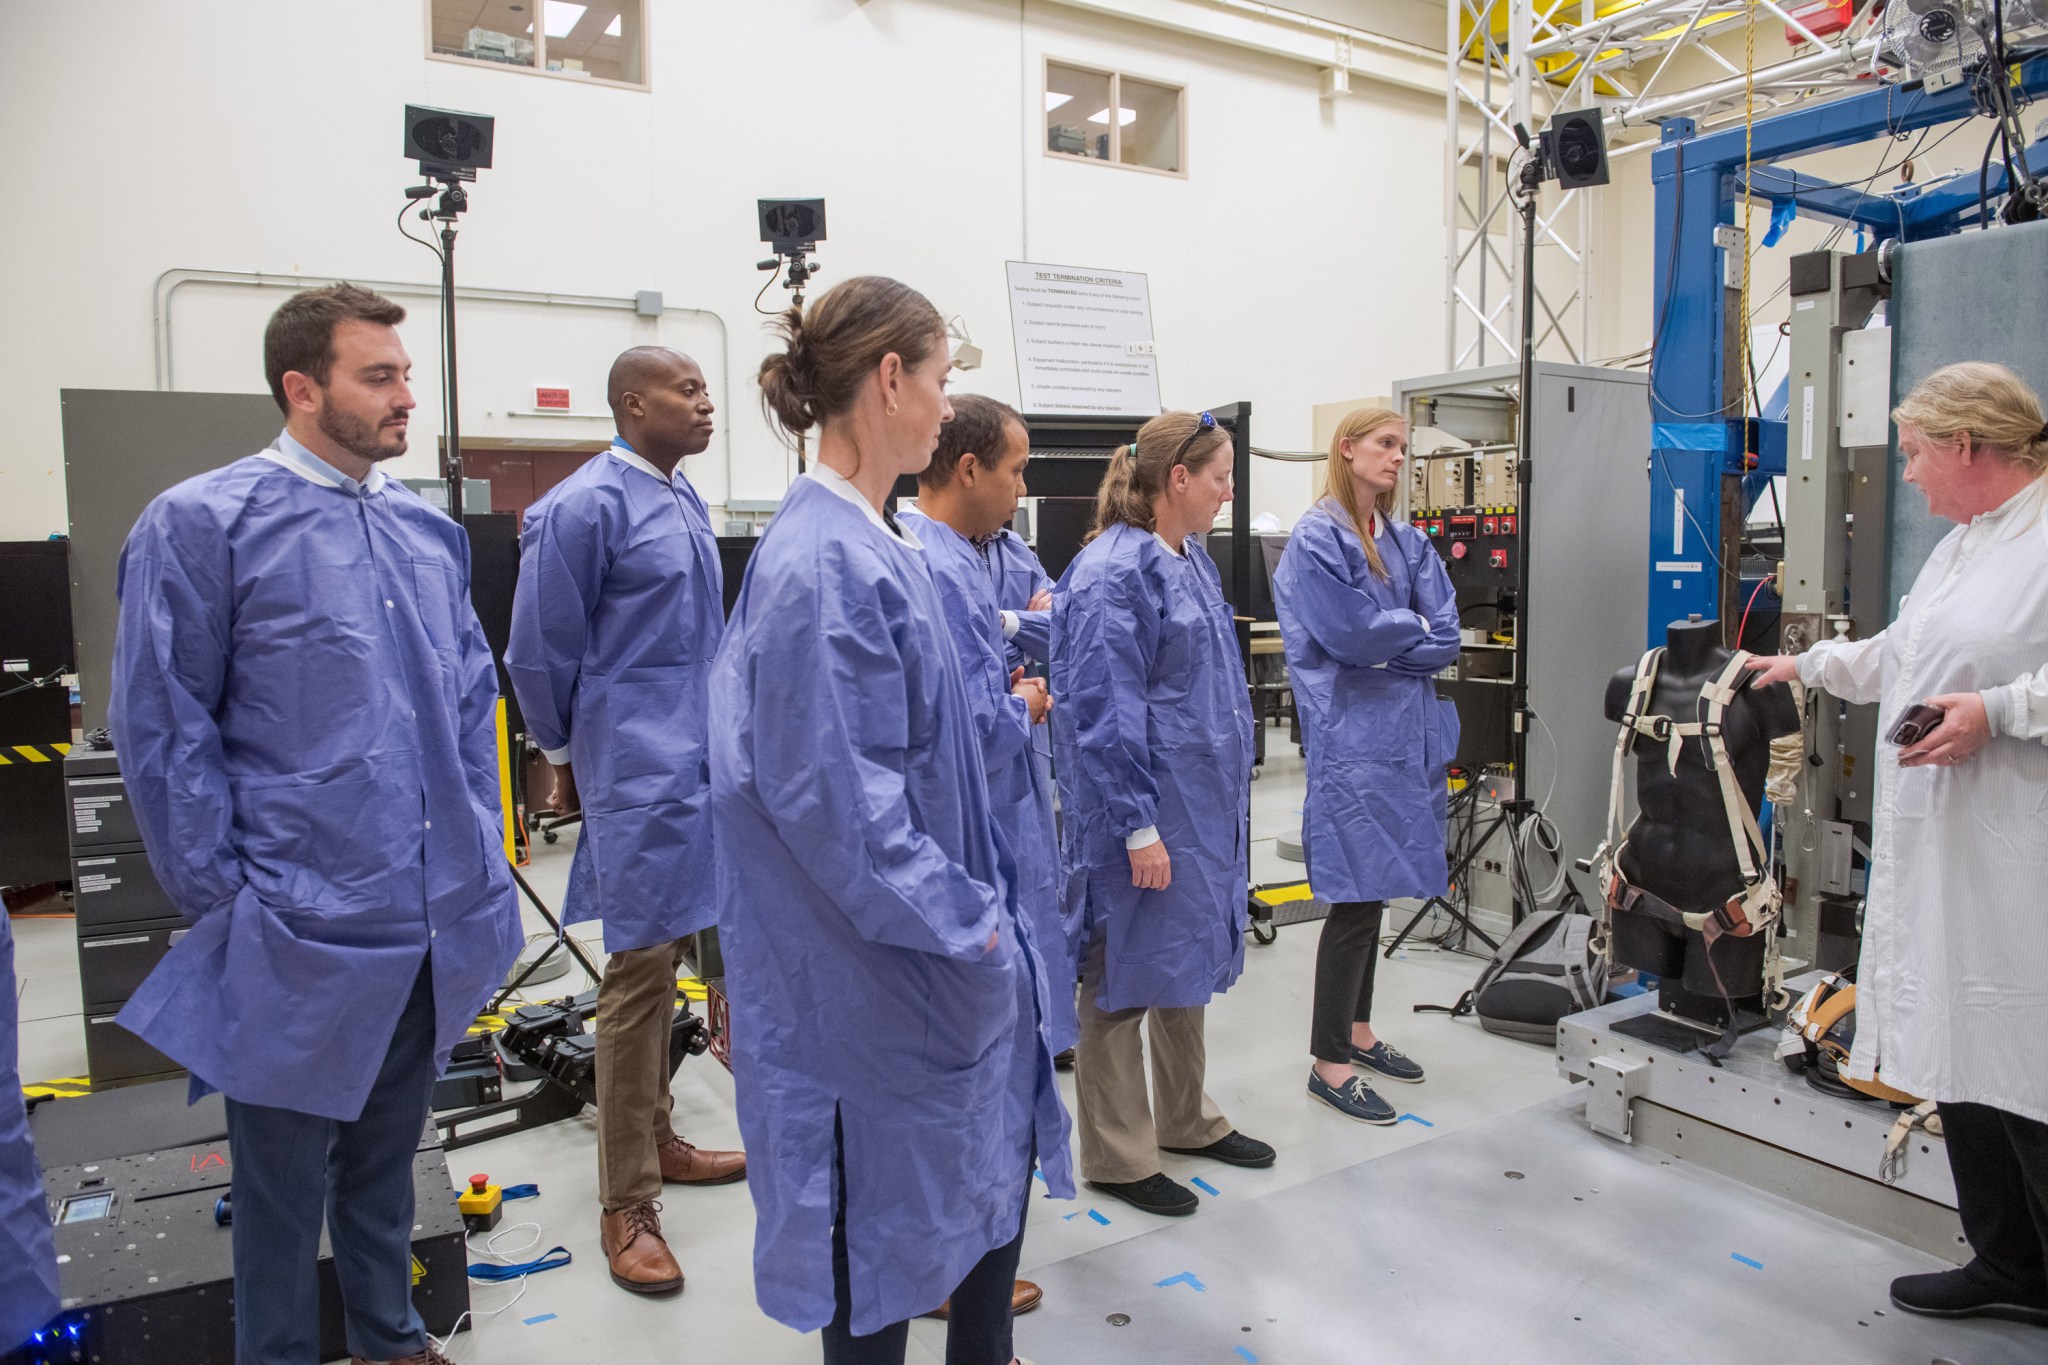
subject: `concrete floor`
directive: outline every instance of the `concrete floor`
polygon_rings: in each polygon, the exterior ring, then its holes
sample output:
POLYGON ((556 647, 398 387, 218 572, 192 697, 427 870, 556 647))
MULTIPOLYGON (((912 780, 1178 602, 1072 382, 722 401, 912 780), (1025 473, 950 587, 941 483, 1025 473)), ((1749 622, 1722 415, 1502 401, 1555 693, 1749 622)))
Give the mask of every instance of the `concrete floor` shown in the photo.
MULTIPOLYGON (((1386 1089, 1410 1120, 1385 1129, 1354 1124, 1304 1096, 1315 923, 1281 928, 1275 945, 1249 947, 1244 978, 1209 1010, 1209 1091, 1240 1128, 1279 1149, 1276 1167, 1251 1172, 1165 1155, 1165 1170, 1183 1180, 1200 1175, 1218 1190, 1191 1220, 1157 1220, 1112 1202, 1036 1200, 1029 1217, 1022 1272, 1048 1284, 1045 1306, 1018 1322, 1018 1350, 1036 1361, 1329 1365, 1359 1361, 1729 1361, 1754 1359, 1753 1332, 1719 1346, 1707 1335, 1417 1333, 1414 1322, 1451 1323, 1512 1289, 1497 1277, 1529 1275, 1525 1286, 1594 1284, 1615 1273, 1609 1241, 1629 1220, 1587 1227, 1582 1238, 1545 1239, 1524 1258, 1488 1256, 1485 1276, 1414 1278, 1398 1301, 1331 1282, 1335 1230, 1351 1241, 1384 1200, 1409 1232, 1452 1229, 1431 1211, 1446 1195, 1443 1163, 1420 1149, 1460 1134, 1490 1152, 1540 1131, 1558 1160, 1616 1161, 1608 1143, 1556 1117, 1567 1091, 1548 1050, 1499 1039, 1466 1020, 1411 1013, 1412 1004, 1453 1002, 1478 973, 1479 960, 1415 947, 1380 965, 1377 1014, 1384 1036, 1430 1069, 1426 1084, 1386 1089), (1221 1317, 1244 1316, 1253 1333, 1159 1334, 1157 1268, 1198 1261, 1208 1270, 1199 1303, 1221 1317), (1103 1304, 1128 1304, 1139 1331, 1105 1329, 1103 1304), (1218 1239, 1242 1241, 1240 1256, 1218 1256, 1218 1239), (1381 1161, 1385 1175, 1362 1181, 1356 1168, 1381 1161)), ((559 1125, 490 1142, 453 1155, 454 1177, 485 1170, 501 1184, 538 1182, 542 1196, 507 1213, 540 1224, 536 1250, 565 1245, 575 1262, 516 1286, 476 1285, 477 1326, 449 1349, 457 1364, 554 1365, 564 1359, 795 1365, 818 1360, 817 1343, 768 1320, 754 1307, 751 1282, 752 1208, 745 1186, 668 1191, 663 1219, 689 1282, 672 1300, 639 1299, 611 1285, 598 1249, 593 1128, 589 1113, 559 1125)), ((72 926, 68 920, 16 920, 25 1079, 81 1075, 85 1068, 72 926)), ((1651 1166, 1638 1180, 1685 1180, 1679 1205, 1751 1212, 1804 1243, 1842 1235, 1859 1304, 1880 1305, 1890 1276, 1942 1263, 1707 1173, 1651 1166)), ((1898 1328, 1853 1339, 1856 1351, 1830 1359, 1981 1362, 2048 1358, 2048 1335, 1998 1327, 1932 1332, 1898 1328)), ((1299 877, 1300 866, 1278 859, 1273 840, 1297 822, 1304 781, 1298 756, 1275 729, 1267 767, 1253 789, 1254 881, 1299 877)), ((709 1056, 686 1061, 675 1082, 677 1124, 693 1142, 713 1148, 738 1144, 731 1077, 709 1056)), ((1804 1324, 1834 1330, 1847 1305, 1787 1291, 1771 1298, 1783 1354, 1801 1356, 1804 1324)), ((573 846, 537 846, 530 878, 542 896, 558 902, 573 846)), ((912 1361, 943 1360, 943 1325, 913 1326, 912 1361)), ((1445 1261, 1440 1247, 1374 1252, 1391 1263, 1445 1261)), ((553 998, 581 987, 573 975, 539 988, 535 998, 553 998)), ((1639 1320, 1673 1325, 1650 1304, 1621 1305, 1639 1320)), ((1719 1305, 1721 1315, 1746 1312, 1747 1298, 1719 1305)), ((500 1246, 516 1249, 528 1233, 510 1233, 500 1246)))

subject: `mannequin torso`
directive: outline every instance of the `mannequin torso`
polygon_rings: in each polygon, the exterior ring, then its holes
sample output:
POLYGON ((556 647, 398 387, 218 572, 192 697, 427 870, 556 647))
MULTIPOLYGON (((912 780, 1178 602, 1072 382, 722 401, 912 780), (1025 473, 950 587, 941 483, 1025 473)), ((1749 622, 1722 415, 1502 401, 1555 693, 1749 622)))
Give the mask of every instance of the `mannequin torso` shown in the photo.
MULTIPOLYGON (((1668 746, 1638 734, 1629 746, 1636 766, 1638 815, 1629 827, 1619 866, 1629 882, 1686 912, 1710 911, 1743 890, 1743 879, 1717 774, 1709 766, 1705 739, 1691 736, 1683 741, 1675 773, 1670 767, 1668 746)), ((1723 741, 1745 797, 1753 807, 1760 801, 1769 765, 1771 740, 1799 731, 1802 721, 1788 685, 1751 686, 1746 673, 1723 717, 1723 741)), ((1733 652, 1721 646, 1719 622, 1692 620, 1671 624, 1647 712, 1684 724, 1706 719, 1700 692, 1726 669, 1733 652)), ((1606 717, 1619 723, 1625 713, 1636 674, 1633 665, 1611 678, 1605 700, 1606 717)))

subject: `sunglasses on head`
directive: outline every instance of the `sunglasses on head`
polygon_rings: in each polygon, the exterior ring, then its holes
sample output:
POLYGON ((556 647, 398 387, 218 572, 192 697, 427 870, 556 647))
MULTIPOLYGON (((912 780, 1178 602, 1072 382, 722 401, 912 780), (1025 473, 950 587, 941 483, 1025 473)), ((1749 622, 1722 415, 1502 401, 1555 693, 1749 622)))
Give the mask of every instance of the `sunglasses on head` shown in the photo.
POLYGON ((1186 455, 1192 447, 1204 434, 1218 430, 1218 424, 1210 411, 1204 411, 1200 415, 1197 427, 1180 445, 1170 466, 1182 464, 1186 455))

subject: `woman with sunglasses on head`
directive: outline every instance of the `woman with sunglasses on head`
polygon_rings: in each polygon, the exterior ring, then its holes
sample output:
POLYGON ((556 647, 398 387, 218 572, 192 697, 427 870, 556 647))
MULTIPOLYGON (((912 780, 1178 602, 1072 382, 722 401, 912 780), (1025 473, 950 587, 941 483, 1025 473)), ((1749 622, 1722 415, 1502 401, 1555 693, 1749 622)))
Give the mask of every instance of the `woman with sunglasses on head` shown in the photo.
POLYGON ((1431 676, 1459 657, 1459 620, 1455 593, 1434 547, 1422 532, 1389 516, 1407 449, 1407 424, 1389 408, 1363 408, 1345 416, 1333 440, 1324 495, 1294 528, 1273 579, 1274 596, 1309 769, 1302 839, 1311 887, 1331 908, 1319 941, 1312 1017, 1310 1095, 1355 1120, 1384 1126, 1396 1122, 1396 1111, 1352 1066, 1390 1081, 1423 1081, 1423 1069, 1377 1037, 1369 1020, 1383 911, 1387 899, 1436 897, 1447 891, 1445 770, 1456 753, 1459 731, 1455 708, 1437 697, 1431 676))
POLYGON ((1035 1151, 1051 1196, 1072 1196, 1067 1130, 1044 1033, 1051 979, 1017 911, 1015 869, 994 823, 966 686, 922 544, 884 509, 897 478, 925 468, 949 417, 944 319, 921 294, 891 279, 857 276, 781 321, 786 345, 763 360, 759 378, 772 420, 791 436, 817 427, 815 466, 792 487, 754 552, 709 683, 711 803, 737 1108, 751 1157, 757 1301, 767 1314, 802 1331, 822 1328, 826 1365, 902 1365, 910 1319, 950 1301, 947 1365, 1005 1365, 1012 1360, 1012 1299, 1035 1151))
POLYGON ((1168 412, 1151 420, 1115 456, 1101 486, 1092 537, 1062 576, 1052 615, 1052 686, 1068 722, 1054 736, 1063 814, 1062 848, 1071 912, 1085 916, 1076 1083, 1082 1173, 1092 1186, 1148 1212, 1178 1217, 1195 1211, 1197 1196, 1162 1172, 1161 1149, 1255 1168, 1273 1164, 1273 1148, 1236 1132, 1205 1093, 1204 1006, 1241 974, 1248 874, 1246 827, 1253 735, 1247 683, 1218 573, 1201 543, 1232 491, 1232 440, 1207 413, 1168 412), (1140 1027, 1150 1032, 1152 1103, 1148 1105, 1140 1027))

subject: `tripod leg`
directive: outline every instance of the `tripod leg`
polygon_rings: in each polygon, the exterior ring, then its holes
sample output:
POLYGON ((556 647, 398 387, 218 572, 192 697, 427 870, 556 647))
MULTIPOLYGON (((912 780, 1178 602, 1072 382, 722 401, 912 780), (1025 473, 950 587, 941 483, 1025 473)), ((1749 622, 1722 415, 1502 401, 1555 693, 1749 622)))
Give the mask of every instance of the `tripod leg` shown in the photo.
POLYGON ((557 931, 560 942, 584 970, 593 983, 602 981, 603 973, 576 938, 566 933, 559 919, 533 889, 516 867, 513 872, 515 881, 522 892, 547 923, 557 931))

